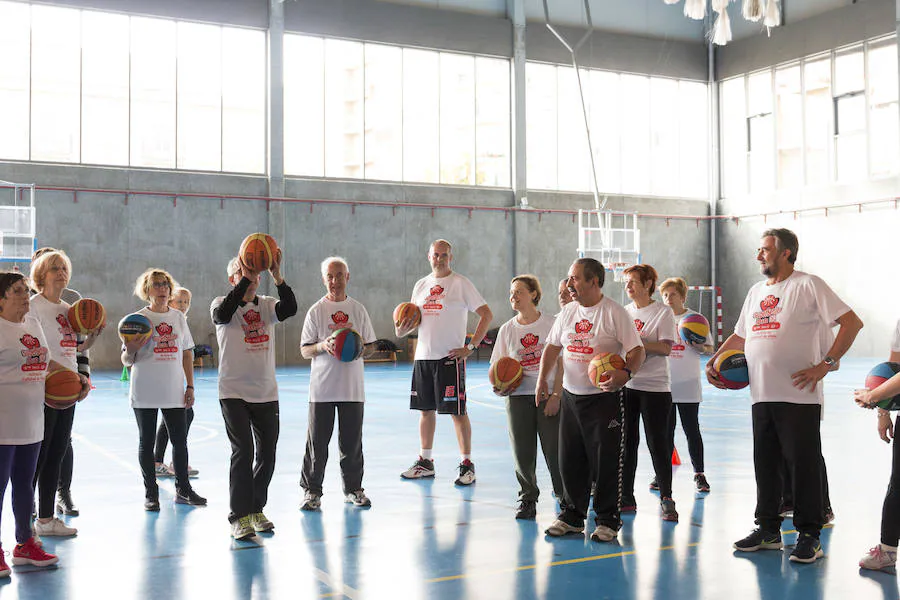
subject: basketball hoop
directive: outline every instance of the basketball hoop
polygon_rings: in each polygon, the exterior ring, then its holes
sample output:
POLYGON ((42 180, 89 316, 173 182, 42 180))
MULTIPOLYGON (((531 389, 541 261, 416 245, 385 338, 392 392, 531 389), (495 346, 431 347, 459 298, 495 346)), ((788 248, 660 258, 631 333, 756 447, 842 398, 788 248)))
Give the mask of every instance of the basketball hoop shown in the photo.
POLYGON ((612 271, 614 278, 614 282, 622 282, 624 279, 624 270, 630 266, 628 263, 620 262, 616 262, 614 263, 610 263, 607 267, 608 270, 612 271))

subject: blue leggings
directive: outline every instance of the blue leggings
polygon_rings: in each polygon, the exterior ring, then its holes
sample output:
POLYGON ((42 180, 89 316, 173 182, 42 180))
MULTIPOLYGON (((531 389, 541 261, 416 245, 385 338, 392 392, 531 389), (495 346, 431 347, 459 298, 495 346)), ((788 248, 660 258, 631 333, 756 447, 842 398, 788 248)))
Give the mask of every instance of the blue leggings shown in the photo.
POLYGON ((0 518, 2 518, 2 509, 4 496, 8 482, 12 481, 12 506, 15 522, 15 532, 17 543, 24 543, 33 536, 31 527, 34 496, 33 480, 41 445, 41 441, 32 444, 20 445, 0 445, 0 518))

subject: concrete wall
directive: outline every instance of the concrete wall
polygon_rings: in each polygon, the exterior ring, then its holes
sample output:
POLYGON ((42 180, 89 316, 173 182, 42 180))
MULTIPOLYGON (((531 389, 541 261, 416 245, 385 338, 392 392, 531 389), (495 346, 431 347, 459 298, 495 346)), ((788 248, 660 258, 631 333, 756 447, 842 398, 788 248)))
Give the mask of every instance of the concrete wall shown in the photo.
POLYGON ((762 278, 755 259, 761 233, 769 227, 786 227, 797 233, 800 243, 797 268, 820 276, 858 313, 866 325, 851 350, 851 356, 888 356, 892 332, 900 313, 895 299, 900 296, 900 281, 895 277, 890 257, 896 250, 897 232, 900 228, 900 214, 892 201, 863 206, 831 209, 826 217, 824 210, 799 213, 796 218, 791 210, 891 198, 900 195, 900 178, 850 186, 831 186, 720 202, 719 214, 751 214, 783 210, 785 214, 766 218, 754 217, 718 223, 718 274, 720 285, 725 289, 725 319, 726 335, 731 332, 747 291, 752 284, 762 278))
MULTIPOLYGON (((289 180, 286 187, 289 198, 324 200, 313 205, 298 202, 284 204, 285 237, 278 240, 285 252, 284 275, 298 297, 301 313, 278 332, 285 342, 280 364, 300 364, 298 345, 303 316, 310 305, 324 294, 319 272, 320 260, 335 253, 348 259, 351 267, 350 293, 368 307, 378 336, 394 339, 390 316, 394 306, 407 298, 415 281, 430 270, 425 257, 430 240, 443 236, 454 243, 454 269, 470 278, 494 310, 496 327, 511 316, 507 295, 509 279, 518 272, 535 272, 548 290, 543 308, 555 313, 555 286, 577 254, 577 224, 571 215, 540 213, 539 208, 588 208, 592 201, 588 195, 530 192, 529 199, 533 212, 481 211, 478 207, 511 207, 511 191, 313 180, 289 180), (472 206, 475 210, 448 208, 389 207, 327 204, 327 200, 383 201, 472 206)), ((216 194, 261 195, 266 183, 263 178, 27 164, 0 164, 0 179, 54 186, 210 194, 206 197, 130 196, 126 205, 124 195, 80 192, 75 203, 72 192, 40 191, 37 197, 38 244, 64 248, 74 261, 72 287, 106 305, 111 324, 143 305, 132 293, 136 277, 148 266, 164 267, 195 294, 189 322, 197 343, 211 343, 214 330, 207 311, 211 299, 228 291, 224 268, 247 233, 267 230, 265 201, 221 200, 216 194)), ((662 276, 685 275, 691 282, 705 283, 709 273, 707 223, 640 219, 645 261, 655 265, 662 276)), ((611 198, 609 208, 654 213, 706 215, 707 204, 698 200, 611 198)), ((119 342, 112 329, 100 339, 94 352, 94 364, 100 368, 118 368, 119 342)), ((605 290, 614 300, 623 300, 621 285, 610 281, 605 290)))

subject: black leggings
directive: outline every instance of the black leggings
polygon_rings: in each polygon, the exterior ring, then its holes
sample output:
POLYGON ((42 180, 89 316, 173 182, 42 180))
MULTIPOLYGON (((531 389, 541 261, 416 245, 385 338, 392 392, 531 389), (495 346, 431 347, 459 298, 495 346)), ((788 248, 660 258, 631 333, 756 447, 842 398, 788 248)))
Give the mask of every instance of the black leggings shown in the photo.
POLYGON ((39 455, 34 481, 38 488, 39 495, 38 518, 49 518, 54 516, 55 501, 63 458, 69 445, 75 410, 75 405, 67 409, 59 410, 44 406, 44 436, 39 455))
POLYGON ((187 432, 185 412, 184 408, 159 409, 155 408, 133 408, 139 432, 139 438, 138 457, 145 488, 145 494, 147 498, 158 499, 158 488, 156 479, 153 449, 157 424, 157 411, 161 410, 163 420, 171 437, 173 461, 176 478, 176 487, 183 492, 191 489, 188 477, 188 455, 186 442, 187 432))
POLYGON ((689 452, 693 468, 695 473, 704 473, 704 451, 698 416, 699 412, 699 402, 691 403, 673 403, 669 412, 669 429, 670 455, 674 449, 674 438, 676 426, 676 408, 681 421, 683 431, 687 439, 689 452))
MULTIPOLYGON (((167 447, 169 440, 169 436, 165 421, 159 425, 156 435, 154 458, 156 463, 163 463, 167 447)), ((194 418, 194 412, 192 407, 186 409, 186 436, 189 432, 190 426, 194 418)))
POLYGON ((649 450, 659 486, 661 498, 672 498, 672 487, 671 447, 669 443, 668 423, 672 397, 670 392, 653 392, 636 390, 625 388, 625 410, 624 414, 625 426, 625 455, 623 479, 623 505, 636 504, 634 497, 634 484, 638 458, 638 450, 640 439, 639 424, 642 419, 649 450))
MULTIPOLYGON (((900 540, 900 445, 894 437, 892 456, 892 467, 889 484, 883 505, 881 528, 881 543, 890 546, 897 547, 900 540)), ((894 433, 900 432, 900 415, 895 420, 894 433)))

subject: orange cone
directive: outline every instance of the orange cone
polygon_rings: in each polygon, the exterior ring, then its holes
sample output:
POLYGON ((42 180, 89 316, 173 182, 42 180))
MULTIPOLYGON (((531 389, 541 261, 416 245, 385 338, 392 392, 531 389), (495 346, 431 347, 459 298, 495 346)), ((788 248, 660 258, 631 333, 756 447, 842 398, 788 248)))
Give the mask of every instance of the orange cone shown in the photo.
POLYGON ((676 448, 673 447, 672 460, 672 465, 675 466, 681 465, 681 460, 676 448))

